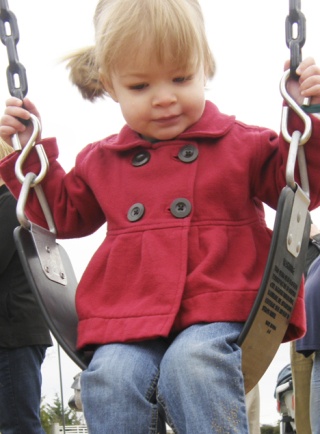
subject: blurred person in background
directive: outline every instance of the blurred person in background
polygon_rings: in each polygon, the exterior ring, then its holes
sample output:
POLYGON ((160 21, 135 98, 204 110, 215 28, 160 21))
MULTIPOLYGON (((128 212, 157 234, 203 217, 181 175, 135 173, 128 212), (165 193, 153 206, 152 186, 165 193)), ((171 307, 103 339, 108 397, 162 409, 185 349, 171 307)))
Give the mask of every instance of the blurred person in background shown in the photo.
MULTIPOLYGON (((292 374, 295 398, 295 416, 296 430, 297 434, 312 434, 319 433, 320 421, 316 422, 319 418, 318 414, 319 403, 309 404, 315 400, 311 399, 312 381, 315 349, 320 350, 319 328, 320 324, 317 320, 320 310, 314 316, 314 308, 320 304, 315 304, 317 297, 316 291, 320 296, 320 264, 319 260, 320 248, 320 230, 313 222, 311 226, 309 243, 304 274, 306 281, 306 290, 305 294, 307 318, 307 333, 303 338, 292 342, 290 348, 290 353, 292 374), (313 405, 318 406, 314 409, 316 413, 314 417, 315 421, 311 424, 310 417, 313 405), (313 341, 314 337, 318 342, 317 346, 313 341), (317 431, 315 431, 315 425, 317 425, 317 431), (315 348, 310 350, 310 346, 315 348)), ((316 384, 316 376, 314 380, 316 384)))
MULTIPOLYGON (((16 201, 0 177, 0 433, 5 434, 45 434, 40 421, 41 387, 42 382, 41 367, 48 346, 52 345, 51 337, 39 307, 29 287, 14 243, 13 232, 14 228, 19 225, 16 215, 16 201)), ((13 149, 1 141, 0 146, 0 159, 11 153, 13 149)))

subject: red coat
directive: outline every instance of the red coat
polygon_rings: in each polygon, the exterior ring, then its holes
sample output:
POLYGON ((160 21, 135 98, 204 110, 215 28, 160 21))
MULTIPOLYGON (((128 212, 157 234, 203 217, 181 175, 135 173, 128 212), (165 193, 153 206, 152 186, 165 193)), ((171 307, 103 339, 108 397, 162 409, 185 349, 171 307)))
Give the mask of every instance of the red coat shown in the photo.
MULTIPOLYGON (((285 161, 289 146, 271 130, 246 125, 220 113, 212 103, 207 102, 204 114, 198 122, 174 140, 150 143, 126 126, 118 134, 89 145, 79 153, 74 169, 66 175, 57 161, 58 150, 54 139, 42 140, 50 161, 50 172, 42 183, 54 216, 59 238, 71 238, 90 234, 107 221, 108 233, 87 268, 79 284, 76 301, 79 318, 79 348, 89 344, 139 340, 164 336, 198 322, 234 321, 242 323, 246 320, 257 294, 269 250, 271 234, 264 221, 262 201, 276 209, 279 194, 285 183, 285 161)), ((319 189, 311 185, 319 179, 320 154, 315 145, 319 145, 320 122, 314 121, 312 138, 306 146, 313 207, 320 204, 319 189)), ((305 332, 304 296, 301 291, 285 340, 297 338, 305 332)), ((17 196, 19 187, 12 174, 15 157, 11 156, 1 163, 1 174, 17 196)), ((34 213, 40 213, 35 204, 29 218, 42 226, 46 223, 34 213)), ((38 158, 31 154, 27 170, 37 172, 38 158)), ((295 118, 292 126, 301 131, 300 121, 295 118)))

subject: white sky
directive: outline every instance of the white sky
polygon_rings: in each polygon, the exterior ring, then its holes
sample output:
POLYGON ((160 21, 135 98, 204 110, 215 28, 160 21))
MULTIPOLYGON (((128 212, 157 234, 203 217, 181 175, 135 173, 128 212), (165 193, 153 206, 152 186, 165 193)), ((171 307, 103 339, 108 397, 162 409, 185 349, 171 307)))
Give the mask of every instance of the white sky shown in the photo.
MULTIPOLYGON (((67 72, 59 62, 60 58, 71 51, 93 42, 92 18, 97 0, 8 0, 11 9, 17 17, 20 33, 18 52, 20 61, 26 67, 29 87, 28 97, 34 101, 41 113, 43 126, 43 137, 57 136, 60 148, 60 160, 66 169, 72 167, 76 154, 88 143, 119 131, 123 123, 119 107, 109 99, 94 104, 84 101, 76 89, 69 82, 67 72)), ((279 83, 282 76, 284 61, 290 56, 285 41, 285 19, 289 11, 289 0, 200 0, 206 20, 208 37, 217 63, 217 75, 209 85, 208 96, 224 113, 236 115, 238 119, 250 124, 260 125, 279 130, 281 110, 281 97, 279 91, 279 83)), ((260 383, 261 401, 261 424, 276 423, 279 417, 276 410, 276 403, 273 395, 278 373, 289 360, 289 345, 283 345, 260 383)), ((302 10, 307 20, 307 40, 303 50, 304 57, 312 54, 320 64, 319 44, 320 30, 318 21, 320 16, 320 2, 316 0, 302 0, 302 10)), ((89 238, 63 243, 68 252, 79 277, 95 248, 102 239, 104 228, 89 238)), ((43 393, 49 401, 55 393, 59 393, 59 381, 57 352, 55 347, 49 351, 43 367, 43 393)), ((8 62, 6 50, 4 46, 0 49, 0 115, 3 110, 5 100, 8 96, 5 70, 8 62)), ((80 370, 63 355, 63 376, 65 405, 71 393, 72 377, 80 370)), ((267 210, 268 225, 273 226, 274 212, 267 210)), ((318 217, 318 209, 314 216, 318 217)))

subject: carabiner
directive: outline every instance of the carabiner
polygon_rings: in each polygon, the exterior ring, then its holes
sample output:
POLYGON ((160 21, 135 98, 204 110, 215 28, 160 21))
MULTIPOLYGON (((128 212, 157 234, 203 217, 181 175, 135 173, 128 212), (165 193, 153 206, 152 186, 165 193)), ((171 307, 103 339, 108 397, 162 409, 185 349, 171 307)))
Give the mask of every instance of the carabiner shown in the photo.
POLYGON ((301 118, 304 124, 304 131, 301 136, 300 140, 299 145, 304 145, 309 139, 311 135, 312 131, 312 123, 310 118, 290 95, 287 90, 286 84, 290 76, 290 68, 284 74, 280 82, 280 90, 281 94, 288 105, 283 107, 282 111, 281 122, 281 128, 282 134, 285 140, 289 143, 291 142, 292 138, 288 131, 288 117, 289 107, 294 110, 297 115, 301 118))
MULTIPOLYGON (((37 117, 31 114, 30 118, 33 125, 33 131, 31 136, 28 142, 21 152, 16 162, 15 169, 15 174, 19 181, 23 184, 25 177, 22 170, 24 163, 32 149, 35 147, 40 161, 40 171, 33 180, 32 187, 39 183, 43 180, 47 173, 49 166, 48 158, 41 144, 35 144, 39 133, 41 131, 41 127, 40 122, 37 117)), ((22 148, 18 134, 15 134, 13 137, 14 149, 19 150, 22 148)))

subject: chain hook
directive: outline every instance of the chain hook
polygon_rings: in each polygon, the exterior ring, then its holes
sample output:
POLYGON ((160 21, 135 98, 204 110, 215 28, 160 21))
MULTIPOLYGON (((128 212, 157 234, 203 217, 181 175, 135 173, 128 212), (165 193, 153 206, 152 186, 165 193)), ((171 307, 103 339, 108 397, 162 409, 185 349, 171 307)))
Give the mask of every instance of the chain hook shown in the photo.
POLYGON ((283 107, 282 112, 281 123, 281 127, 282 133, 286 141, 289 143, 291 142, 292 138, 288 131, 288 118, 289 106, 300 118, 304 124, 304 131, 301 136, 300 145, 304 145, 309 139, 311 135, 312 131, 312 123, 310 118, 299 105, 291 96, 287 90, 286 84, 290 77, 290 70, 287 70, 283 75, 280 84, 280 91, 282 96, 288 105, 283 107))
POLYGON ((35 144, 38 136, 41 130, 41 125, 39 119, 35 115, 31 114, 30 118, 33 125, 33 131, 31 136, 27 144, 22 149, 19 137, 16 133, 13 137, 13 142, 15 150, 22 150, 16 162, 15 167, 15 174, 19 181, 23 184, 25 179, 23 172, 23 166, 25 161, 33 148, 35 146, 40 162, 40 171, 33 180, 32 186, 34 186, 42 181, 46 175, 49 167, 48 159, 43 147, 41 144, 35 144))
MULTIPOLYGON (((286 41, 287 45, 290 50, 290 68, 284 73, 280 83, 280 91, 283 98, 286 103, 282 108, 281 123, 281 130, 283 138, 290 144, 286 172, 286 182, 294 191, 299 190, 303 191, 305 195, 309 197, 309 185, 306 160, 303 146, 310 138, 312 131, 312 123, 310 117, 291 96, 287 90, 287 83, 289 79, 299 80, 296 70, 302 60, 302 56, 301 49, 305 42, 306 38, 306 21, 305 17, 301 11, 301 0, 289 0, 289 14, 286 19, 286 41), (302 121, 304 125, 304 132, 294 131, 291 136, 288 130, 289 107, 293 110, 302 121), (300 175, 302 190, 299 187, 294 178, 295 167, 297 158, 300 175)), ((310 105, 310 98, 304 98, 303 105, 310 105)))
POLYGON ((309 198, 309 185, 306 160, 303 146, 310 138, 312 131, 312 124, 311 119, 308 114, 306 114, 296 101, 291 97, 286 88, 286 84, 290 77, 290 70, 287 70, 282 77, 280 84, 280 90, 283 97, 287 104, 282 108, 281 123, 281 127, 282 135, 286 141, 290 144, 289 148, 289 152, 286 170, 286 179, 287 185, 291 187, 294 191, 297 189, 297 185, 294 179, 294 172, 296 160, 298 155, 298 162, 302 189, 309 198), (291 136, 288 130, 288 124, 289 106, 302 120, 304 124, 304 130, 302 134, 300 131, 294 131, 291 136))
POLYGON ((20 194, 18 198, 16 212, 18 220, 22 227, 26 229, 31 230, 32 224, 29 220, 25 214, 26 203, 29 196, 30 190, 33 186, 36 193, 38 199, 46 220, 50 232, 56 235, 56 230, 53 218, 45 196, 43 191, 41 185, 35 185, 35 180, 37 175, 31 172, 28 172, 25 177, 22 186, 20 194))

